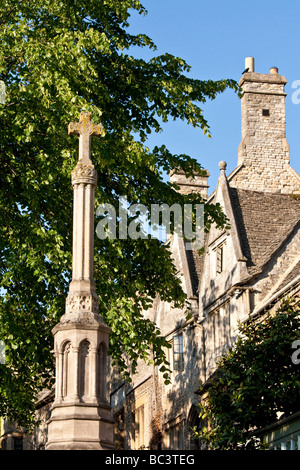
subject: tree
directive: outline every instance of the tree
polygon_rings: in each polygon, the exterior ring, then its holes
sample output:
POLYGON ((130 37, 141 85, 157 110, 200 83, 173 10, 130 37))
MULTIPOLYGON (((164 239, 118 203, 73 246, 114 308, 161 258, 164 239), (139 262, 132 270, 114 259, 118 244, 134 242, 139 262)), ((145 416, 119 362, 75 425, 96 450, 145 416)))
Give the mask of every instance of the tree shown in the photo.
MULTIPOLYGON (((150 38, 142 34, 134 36, 127 32, 131 11, 135 10, 144 15, 145 9, 138 0, 50 0, 2 0, 0 7, 0 79, 6 83, 6 103, 0 106, 0 170, 1 255, 0 268, 2 292, 0 303, 0 340, 6 344, 6 365, 1 365, 0 388, 1 392, 0 415, 29 424, 37 391, 53 381, 52 329, 64 312, 64 305, 71 274, 72 196, 70 176, 78 157, 78 142, 67 134, 68 123, 77 119, 81 110, 90 111, 95 124, 101 121, 106 135, 92 143, 92 158, 99 176, 95 204, 109 203, 117 207, 120 196, 126 196, 129 204, 140 203, 147 205, 166 203, 203 202, 199 196, 181 196, 174 186, 164 181, 163 174, 178 166, 188 173, 201 170, 201 166, 187 155, 173 155, 165 146, 149 149, 146 144, 148 134, 162 131, 162 123, 170 119, 181 119, 209 135, 209 128, 199 105, 209 99, 213 99, 227 88, 239 90, 234 80, 202 81, 186 77, 190 68, 182 59, 166 54, 154 57, 147 62, 129 55, 131 46, 156 48, 150 38)), ((142 311, 150 306, 156 294, 178 306, 187 304, 168 249, 155 239, 100 240, 95 238, 95 278, 101 314, 112 329, 110 355, 126 378, 135 369, 138 358, 152 361, 165 368, 164 341, 154 323, 144 318, 142 311)), ((221 228, 228 222, 219 205, 205 205, 205 223, 207 227, 214 221, 221 228)))
POLYGON ((277 413, 283 413, 287 415, 298 410, 300 393, 299 366, 293 359, 293 344, 300 339, 300 303, 288 299, 283 301, 278 311, 274 314, 268 313, 263 320, 251 320, 247 323, 240 324, 238 338, 233 348, 219 361, 218 366, 208 385, 202 385, 200 392, 204 395, 200 406, 200 415, 203 421, 203 428, 195 432, 194 437, 201 440, 205 445, 212 449, 229 450, 248 449, 253 450, 265 447, 258 431, 277 420, 277 413))

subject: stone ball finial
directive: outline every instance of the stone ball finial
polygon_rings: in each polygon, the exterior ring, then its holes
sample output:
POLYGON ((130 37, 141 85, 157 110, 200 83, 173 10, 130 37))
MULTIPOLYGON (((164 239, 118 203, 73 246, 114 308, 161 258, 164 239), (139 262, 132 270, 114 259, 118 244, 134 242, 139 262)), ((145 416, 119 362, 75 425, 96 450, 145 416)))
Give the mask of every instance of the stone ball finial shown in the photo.
POLYGON ((221 161, 220 163, 219 161, 219 167, 221 171, 223 170, 225 171, 227 167, 227 163, 225 161, 221 161))

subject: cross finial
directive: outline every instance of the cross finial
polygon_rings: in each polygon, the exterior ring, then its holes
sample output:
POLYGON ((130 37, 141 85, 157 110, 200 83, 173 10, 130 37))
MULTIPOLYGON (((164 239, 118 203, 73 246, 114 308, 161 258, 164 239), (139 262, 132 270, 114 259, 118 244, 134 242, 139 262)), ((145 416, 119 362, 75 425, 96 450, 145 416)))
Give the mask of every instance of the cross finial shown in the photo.
POLYGON ((103 130, 101 124, 94 125, 91 121, 91 112, 80 112, 79 123, 75 123, 73 122, 69 123, 68 130, 68 135, 79 135, 79 160, 87 163, 90 161, 91 149, 91 136, 101 136, 103 130))

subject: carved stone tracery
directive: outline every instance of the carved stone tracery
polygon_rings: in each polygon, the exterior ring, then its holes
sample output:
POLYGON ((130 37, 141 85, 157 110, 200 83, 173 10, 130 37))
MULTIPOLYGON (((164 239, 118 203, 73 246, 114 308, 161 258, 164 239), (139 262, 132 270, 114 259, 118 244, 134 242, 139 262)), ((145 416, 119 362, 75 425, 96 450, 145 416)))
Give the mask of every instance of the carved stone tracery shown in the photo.
POLYGON ((78 313, 85 312, 98 313, 99 308, 98 303, 98 296, 94 293, 84 294, 86 295, 78 294, 68 295, 66 301, 66 314, 78 313))
POLYGON ((72 172, 72 184, 79 184, 81 183, 92 184, 94 187, 97 183, 97 174, 94 165, 90 163, 86 163, 79 160, 76 166, 72 172))

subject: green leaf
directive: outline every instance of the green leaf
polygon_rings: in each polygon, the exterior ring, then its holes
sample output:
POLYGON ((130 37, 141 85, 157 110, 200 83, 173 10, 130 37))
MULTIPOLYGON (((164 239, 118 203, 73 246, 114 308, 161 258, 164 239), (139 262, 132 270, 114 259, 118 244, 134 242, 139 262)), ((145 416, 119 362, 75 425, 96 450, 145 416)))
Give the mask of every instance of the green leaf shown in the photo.
MULTIPOLYGON (((1 336, 11 344, 12 351, 7 374, 0 384, 0 395, 8 398, 0 404, 0 414, 25 426, 32 423, 35 397, 41 388, 50 385, 54 366, 52 329, 64 312, 65 300, 72 275, 72 194, 71 175, 78 158, 78 139, 68 135, 68 124, 78 119, 81 110, 91 111, 93 122, 102 124, 105 132, 101 138, 92 140, 92 159, 98 174, 95 204, 108 203, 118 207, 120 196, 126 195, 129 204, 142 203, 149 208, 151 204, 201 202, 200 195, 183 196, 164 180, 164 174, 177 167, 189 173, 202 170, 197 160, 187 155, 175 155, 164 146, 152 148, 146 140, 151 133, 163 130, 162 121, 177 119, 200 129, 209 136, 209 126, 202 112, 202 104, 227 89, 238 91, 237 83, 231 80, 205 81, 191 78, 190 67, 184 60, 167 53, 146 61, 129 54, 137 47, 146 47, 155 52, 155 44, 144 34, 132 35, 128 29, 130 15, 134 11, 145 15, 145 9, 138 0, 74 1, 59 0, 30 2, 7 0, 0 3, 1 35, 0 62, 0 81, 5 83, 6 99, 0 106, 0 147, 1 169, 0 179, 1 253, 1 285, 4 291, 0 299, 1 336), (47 382, 40 380, 45 371, 49 371, 47 382)), ((95 236, 95 279, 101 315, 112 330, 110 337, 110 356, 125 378, 129 381, 128 362, 135 370, 138 360, 153 361, 155 365, 168 367, 165 351, 170 346, 152 321, 145 321, 145 314, 157 296, 178 308, 187 309, 186 297, 168 248, 161 241, 152 239, 100 240, 95 236)), ((227 226, 228 221, 219 205, 205 204, 205 227, 214 223, 220 228, 227 226)))

